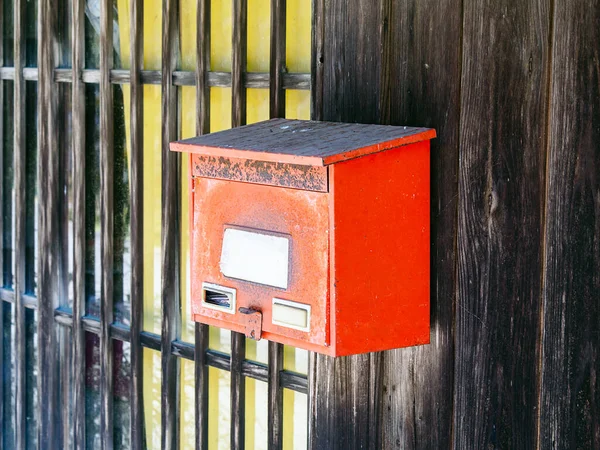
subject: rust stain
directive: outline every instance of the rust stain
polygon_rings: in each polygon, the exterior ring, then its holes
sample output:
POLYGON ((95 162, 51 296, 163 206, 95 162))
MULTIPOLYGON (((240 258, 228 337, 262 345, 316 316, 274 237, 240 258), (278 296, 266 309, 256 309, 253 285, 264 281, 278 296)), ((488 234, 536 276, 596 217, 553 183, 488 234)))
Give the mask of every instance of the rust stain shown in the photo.
POLYGON ((322 166, 313 166, 246 159, 217 156, 193 155, 193 176, 228 180, 284 187, 321 192, 328 192, 327 168, 322 166))

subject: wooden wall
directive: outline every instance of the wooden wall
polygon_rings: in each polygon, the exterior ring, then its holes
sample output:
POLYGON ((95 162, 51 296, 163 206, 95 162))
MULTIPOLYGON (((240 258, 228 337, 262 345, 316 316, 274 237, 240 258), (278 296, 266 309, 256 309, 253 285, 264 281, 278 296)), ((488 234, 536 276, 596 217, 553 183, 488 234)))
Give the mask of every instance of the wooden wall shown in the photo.
POLYGON ((313 355, 310 440, 314 448, 484 449, 553 448, 600 448, 600 1, 504 0, 315 0, 314 119, 436 127, 439 136, 432 145, 432 278, 431 345, 335 360, 313 355))

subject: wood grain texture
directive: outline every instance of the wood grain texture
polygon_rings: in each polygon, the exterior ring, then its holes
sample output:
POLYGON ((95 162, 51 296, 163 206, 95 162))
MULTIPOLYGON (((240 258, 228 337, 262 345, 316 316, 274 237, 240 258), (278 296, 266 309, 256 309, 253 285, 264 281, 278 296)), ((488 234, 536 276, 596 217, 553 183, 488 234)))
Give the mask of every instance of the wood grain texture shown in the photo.
POLYGON ((26 286, 25 248, 26 244, 26 181, 25 112, 25 83, 22 70, 25 63, 25 47, 24 30, 25 2, 21 0, 13 0, 13 53, 15 73, 14 90, 13 141, 14 160, 13 164, 14 172, 14 234, 15 238, 14 249, 15 335, 14 339, 15 401, 15 445, 17 449, 24 449, 26 445, 26 407, 27 403, 26 366, 26 335, 25 310, 22 299, 26 286))
POLYGON ((131 216, 130 228, 132 261, 131 262, 131 342, 130 350, 131 356, 131 371, 130 380, 131 398, 130 402, 131 432, 130 442, 133 450, 143 450, 146 446, 144 420, 143 376, 143 354, 140 336, 143 325, 143 284, 144 258, 138 257, 143 254, 144 237, 143 228, 143 197, 144 187, 143 132, 144 128, 143 101, 143 89, 141 82, 140 74, 143 67, 143 45, 144 39, 143 26, 144 4, 143 0, 133 0, 130 4, 130 81, 131 103, 130 117, 131 129, 131 167, 130 194, 131 216))
MULTIPOLYGON (((309 90, 311 83, 311 75, 306 73, 282 73, 282 89, 309 90)), ((243 86, 247 88, 270 89, 270 73, 251 72, 245 74, 243 86)), ((232 73, 226 72, 207 71, 205 83, 209 87, 232 87, 232 73)), ((176 86, 193 86, 198 85, 195 71, 183 71, 177 70, 172 72, 172 84, 176 86)), ((142 70, 140 75, 142 84, 160 85, 162 78, 161 70, 142 70)), ((110 83, 119 84, 126 84, 130 82, 131 78, 129 70, 119 69, 110 70, 110 83)), ((93 69, 87 69, 82 72, 82 79, 84 83, 98 84, 100 77, 99 70, 93 69)), ((55 81, 61 83, 71 83, 71 69, 60 68, 55 70, 55 81)), ((14 67, 5 68, 0 68, 0 79, 14 80, 14 67)), ((25 80, 38 80, 37 68, 25 68, 23 72, 25 80)))
POLYGON ((101 362, 100 371, 100 393, 101 399, 100 426, 101 446, 103 450, 113 449, 113 437, 114 433, 113 420, 113 344, 110 334, 110 326, 113 321, 113 313, 114 287, 113 283, 114 243, 114 113, 113 88, 109 79, 110 71, 113 67, 113 5, 111 0, 101 0, 100 5, 100 159, 100 210, 101 232, 101 304, 100 316, 101 326, 99 349, 101 362))
POLYGON ((323 96, 324 74, 324 51, 325 19, 325 0, 311 0, 312 12, 311 37, 311 78, 310 89, 311 95, 310 116, 312 120, 323 120, 323 96))
POLYGON ((283 90, 283 75, 286 71, 286 6, 287 0, 271 0, 270 31, 270 118, 285 117, 285 94, 283 90))
POLYGON ((231 416, 230 445, 230 449, 244 449, 245 443, 245 380, 242 374, 242 364, 245 358, 245 344, 246 338, 244 334, 232 332, 231 337, 230 381, 230 418, 231 416))
POLYGON ((380 122, 385 124, 433 127, 439 136, 431 142, 431 345, 386 352, 383 358, 382 385, 377 388, 382 396, 382 448, 443 448, 448 446, 452 428, 454 339, 453 328, 455 289, 458 148, 461 54, 461 2, 456 0, 432 1, 408 1, 386 0, 381 3, 382 66, 381 71, 380 122))
POLYGON ((206 359, 206 351, 208 350, 209 338, 209 328, 207 324, 195 323, 195 343, 194 350, 195 372, 195 401, 196 427, 195 442, 196 450, 207 450, 209 445, 208 441, 209 427, 209 409, 208 405, 209 387, 209 382, 208 365, 206 359))
POLYGON ((38 319, 38 405, 45 405, 37 409, 37 416, 39 449, 60 448, 60 411, 58 399, 58 340, 54 320, 54 309, 59 305, 59 277, 63 269, 60 265, 60 243, 58 239, 60 231, 60 207, 61 187, 59 181, 60 154, 57 139, 57 93, 53 85, 53 75, 55 67, 55 55, 53 46, 55 37, 55 9, 52 0, 39 0, 38 25, 39 34, 38 57, 39 76, 38 89, 38 141, 39 145, 38 174, 45 174, 38 178, 38 199, 39 203, 38 218, 38 288, 37 292, 39 301, 38 319))
POLYGON ((73 394, 73 445, 76 450, 83 450, 85 446, 85 335, 81 319, 85 314, 85 252, 86 247, 85 224, 85 159, 85 90, 80 74, 84 64, 84 0, 74 0, 71 5, 72 9, 71 39, 72 71, 72 138, 73 160, 73 194, 74 198, 73 213, 74 234, 73 249, 74 264, 73 269, 73 329, 72 333, 73 345, 73 394))
POLYGON ((247 68, 247 23, 248 19, 247 8, 247 0, 233 0, 232 50, 232 71, 231 75, 232 95, 232 127, 238 127, 246 124, 246 109, 247 101, 246 97, 245 80, 247 68))
POLYGON ((196 96, 196 102, 197 118, 196 131, 199 136, 210 132, 210 89, 208 81, 208 73, 210 69, 210 30, 211 4, 210 0, 198 0, 197 11, 196 59, 197 60, 196 81, 197 85, 196 96))
MULTIPOLYGON (((4 232, 5 234, 4 221, 4 148, 4 81, 0 80, 0 176, 2 179, 0 183, 0 219, 0 268, 1 272, 0 277, 0 286, 4 286, 4 232)), ((3 426, 5 418, 4 403, 5 394, 4 383, 0 383, 0 413, 0 444, 4 444, 4 438, 6 433, 3 426)), ((5 310, 4 300, 0 301, 0 362, 4 362, 4 308, 5 310)), ((4 65, 4 21, 0 19, 0 65, 4 65)), ((0 0, 0 11, 4 11, 4 0, 0 0)))
POLYGON ((542 225, 541 206, 544 201, 544 151, 546 126, 549 44, 549 0, 540 0, 518 3, 503 0, 465 3, 464 16, 460 132, 458 237, 458 267, 456 321, 454 444, 455 448, 532 448, 536 446, 540 317, 542 225))
POLYGON ((163 0, 162 12, 163 16, 162 41, 162 159, 162 197, 161 201, 162 215, 161 273, 162 295, 161 364, 162 368, 161 389, 161 448, 172 450, 179 449, 179 424, 180 362, 172 353, 172 342, 176 340, 180 333, 181 311, 180 280, 180 204, 181 198, 180 189, 181 179, 179 155, 169 151, 169 143, 177 139, 178 122, 177 117, 177 89, 172 84, 172 73, 176 69, 179 56, 179 2, 175 0, 163 0))
POLYGON ((329 0, 324 11, 323 62, 324 66, 323 97, 323 117, 319 119, 341 122, 377 123, 380 91, 381 51, 381 36, 380 32, 381 10, 378 4, 356 0, 329 0))
MULTIPOLYGON (((313 18, 313 72, 311 119, 347 122, 377 123, 379 107, 381 56, 381 5, 357 0, 348 1, 334 0, 326 2, 315 0, 313 18)), ((362 448, 377 449, 381 442, 380 398, 379 394, 382 354, 378 353, 332 359, 326 356, 311 354, 311 367, 309 371, 309 449, 349 449, 362 448)))
POLYGON ((547 185, 543 337, 542 384, 540 407, 540 449, 600 449, 600 175, 600 19, 600 1, 590 2, 556 2, 554 11, 552 68, 547 185))
MULTIPOLYGON (((199 136, 210 132, 210 89, 208 81, 208 73, 210 69, 210 32, 211 0, 198 0, 197 10, 196 58, 197 62, 196 73, 197 88, 196 93, 196 106, 197 116, 196 131, 199 136)), ((194 367, 195 383, 195 409, 196 417, 195 444, 196 450, 207 450, 209 445, 208 439, 209 433, 209 373, 206 358, 209 342, 209 328, 206 324, 195 323, 194 367)))
MULTIPOLYGON (((283 75, 286 71, 286 12, 287 0, 271 0, 270 29, 270 79, 269 98, 270 118, 280 118, 285 117, 285 93, 283 89, 283 75)), ((283 345, 273 342, 268 343, 268 369, 269 373, 268 382, 267 414, 268 430, 267 445, 269 450, 281 450, 283 445, 283 390, 280 386, 280 374, 283 367, 283 345)))
POLYGON ((283 345, 275 342, 269 342, 268 353, 268 366, 269 370, 268 389, 268 404, 267 408, 268 424, 268 446, 269 450, 278 450, 282 449, 283 443, 283 390, 281 387, 281 372, 283 368, 283 345))

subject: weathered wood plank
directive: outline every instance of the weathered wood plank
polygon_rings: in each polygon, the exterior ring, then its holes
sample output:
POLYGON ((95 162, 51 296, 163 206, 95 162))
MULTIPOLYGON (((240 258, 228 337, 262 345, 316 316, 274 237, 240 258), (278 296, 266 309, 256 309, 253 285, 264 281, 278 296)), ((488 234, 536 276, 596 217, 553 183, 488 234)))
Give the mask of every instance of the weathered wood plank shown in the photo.
POLYGON ((163 16, 162 41, 162 177, 162 259, 161 264, 162 300, 161 364, 162 368, 161 389, 161 448, 174 450, 179 448, 179 423, 180 365, 179 360, 172 353, 172 344, 179 336, 181 319, 180 274, 179 262, 180 258, 180 168, 179 155, 169 151, 169 143, 177 139, 177 88, 172 85, 172 73, 176 68, 179 55, 179 2, 175 0, 163 0, 162 12, 163 16))
POLYGON ((283 345, 275 342, 269 342, 268 355, 268 368, 269 372, 268 385, 268 446, 269 450, 281 450, 283 443, 283 390, 281 386, 281 372, 283 368, 283 345))
MULTIPOLYGON (((2 181, 0 181, 0 273, 0 286, 4 286, 4 276, 3 272, 4 264, 4 234, 5 230, 4 223, 4 150, 4 81, 0 80, 0 177, 2 177, 2 181)), ((4 423, 5 416, 4 405, 4 383, 0 381, 0 412, 0 445, 3 445, 5 436, 4 423)), ((4 311, 5 307, 3 298, 0 304, 0 363, 4 364, 4 311)), ((4 21, 0 19, 0 65, 4 65, 4 21)), ((0 11, 4 11, 4 0, 0 0, 0 11)))
POLYGON ((454 316, 457 219, 457 185, 461 52, 461 2, 454 0, 432 1, 409 1, 387 0, 382 3, 381 21, 382 47, 380 113, 380 123, 396 125, 415 125, 435 128, 439 137, 431 142, 431 328, 431 345, 385 352, 382 370, 382 385, 376 389, 382 397, 382 448, 443 448, 448 445, 452 427, 453 394, 454 316))
POLYGON ((131 356, 131 395, 130 406, 131 428, 131 445, 133 450, 143 450, 146 446, 144 426, 143 371, 143 354, 140 335, 143 327, 143 279, 144 263, 143 258, 137 256, 143 255, 143 200, 144 184, 143 141, 143 89, 140 76, 143 65, 143 44, 144 40, 143 25, 143 12, 144 2, 140 0, 133 0, 130 4, 130 66, 131 78, 130 82, 131 100, 130 120, 131 124, 131 190, 130 194, 131 216, 130 228, 131 240, 131 344, 130 348, 131 356))
POLYGON ((235 449, 243 449, 245 444, 245 380, 242 374, 242 364, 245 358, 245 342, 246 338, 243 334, 231 332, 231 339, 230 379, 230 414, 231 420, 230 443, 230 448, 235 449))
POLYGON ((541 206, 544 201, 544 154, 547 108, 547 98, 550 2, 546 0, 517 3, 507 0, 465 3, 464 16, 460 132, 457 295, 456 306, 454 447, 459 448, 534 448, 537 444, 537 412, 539 377, 541 246, 541 206))
POLYGON ((196 323, 195 328, 195 345, 194 350, 195 372, 195 403, 196 425, 196 435, 195 442, 196 450, 208 450, 208 425, 209 411, 208 406, 209 384, 208 365, 206 361, 206 351, 208 350, 209 338, 209 332, 208 325, 204 324, 196 323))
MULTIPOLYGON (((309 73, 283 73, 282 78, 282 89, 309 90, 311 85, 311 78, 309 73)), ((245 73, 244 88, 270 89, 270 73, 245 73)), ((231 72, 224 72, 208 71, 205 81, 209 87, 232 87, 231 72)), ((172 84, 176 86, 197 86, 196 72, 188 71, 173 71, 172 77, 172 84)), ((160 85, 162 77, 160 70, 142 70, 140 75, 142 84, 160 85)), ((130 70, 112 69, 110 77, 111 83, 118 84, 130 84, 130 70)), ((87 69, 82 72, 81 77, 85 83, 98 84, 100 75, 98 70, 92 69, 87 69)), ((55 69, 55 81, 62 83, 72 83, 71 69, 55 69)), ((0 68, 0 80, 14 80, 14 68, 5 68, 0 68)), ((24 68, 23 73, 25 80, 38 80, 37 68, 24 68)))
POLYGON ((38 405, 45 405, 37 410, 38 436, 39 449, 48 449, 60 447, 60 411, 58 399, 58 378, 57 361, 58 339, 54 321, 54 309, 59 305, 59 276, 62 271, 60 253, 61 245, 58 238, 60 231, 60 207, 61 187, 59 181, 60 156, 57 139, 57 92, 53 85, 53 77, 55 66, 55 48, 54 50, 56 10, 51 0, 39 0, 38 21, 39 38, 38 53, 39 80, 38 85, 38 141, 39 145, 38 174, 45 174, 38 178, 39 219, 38 226, 38 297, 39 301, 38 320, 38 405))
MULTIPOLYGON (((232 59, 231 83, 232 87, 232 127, 238 127, 246 124, 246 90, 245 85, 247 65, 247 0, 233 0, 232 59)), ((230 444, 231 448, 244 448, 245 440, 245 381, 242 373, 242 364, 245 358, 245 335, 238 333, 231 332, 230 384, 231 421, 230 444)))
MULTIPOLYGON (((197 6, 196 65, 196 108, 197 116, 196 131, 199 136, 210 132, 210 89, 208 79, 208 74, 210 70, 210 34, 211 0, 198 0, 197 6)), ((209 373, 206 358, 209 341, 209 328, 206 324, 195 323, 195 346, 194 350, 195 372, 195 409, 196 419, 195 442, 196 450, 208 450, 208 425, 209 411, 208 406, 209 384, 209 373)))
MULTIPOLYGON (((286 70, 286 8, 287 0, 271 0, 270 29, 270 118, 285 118, 285 93, 283 89, 283 75, 286 70)), ((269 373, 268 384, 268 407, 267 411, 268 421, 268 449, 273 450, 278 450, 282 448, 283 442, 283 390, 280 385, 280 373, 283 368, 283 345, 273 342, 268 343, 268 369, 269 373)))
POLYGON ((196 93, 196 102, 197 118, 196 131, 198 135, 205 134, 210 132, 210 90, 208 80, 208 73, 210 69, 210 28, 211 4, 210 0, 198 0, 197 7, 197 23, 196 46, 196 53, 197 67, 195 75, 197 88, 196 93))
POLYGON ((247 0, 233 0, 232 55, 232 71, 231 75, 232 93, 232 127, 238 127, 246 124, 246 95, 245 82, 247 67, 247 0))
POLYGON ((326 4, 324 13, 323 76, 323 120, 343 122, 376 123, 378 118, 381 62, 381 37, 380 33, 381 9, 378 4, 356 0, 332 0, 326 4))
POLYGON ((270 118, 276 118, 285 117, 285 94, 283 90, 283 75, 286 70, 286 6, 287 0, 271 0, 270 31, 270 118))
POLYGON ((15 239, 14 257, 15 327, 14 347, 15 357, 15 444, 17 449, 24 449, 26 445, 26 398, 27 393, 26 376, 26 337, 25 310, 21 296, 25 291, 26 277, 25 256, 26 234, 26 163, 25 132, 25 83, 22 70, 25 64, 25 47, 24 30, 25 2, 21 0, 13 0, 13 31, 14 35, 13 44, 14 51, 13 55, 15 72, 14 89, 13 144, 14 152, 14 213, 15 227, 14 231, 15 239))
POLYGON ((325 12, 325 0, 311 0, 312 12, 311 37, 311 80, 310 84, 311 98, 311 111, 310 115, 312 120, 323 120, 324 70, 324 62, 325 12))
POLYGON ((103 450, 112 449, 114 432, 113 421, 113 344, 110 334, 110 326, 113 321, 113 300, 114 287, 113 283, 114 237, 114 116, 113 87, 110 82, 110 71, 113 67, 113 5, 111 0, 102 0, 100 4, 100 20, 101 24, 100 35, 100 210, 101 232, 101 306, 100 315, 101 327, 99 348, 101 361, 100 376, 101 414, 100 437, 103 450))
POLYGON ((85 449, 85 335, 81 319, 85 314, 85 250, 86 246, 85 225, 85 185, 86 181, 85 160, 85 89, 80 74, 84 64, 84 0, 74 0, 71 5, 72 9, 71 39, 72 71, 72 120, 73 178, 74 199, 73 212, 74 237, 73 246, 73 329, 72 333, 73 345, 73 362, 72 366, 73 374, 73 444, 75 449, 81 450, 85 449))
MULTIPOLYGON (((348 1, 334 0, 327 2, 315 0, 313 14, 312 108, 311 115, 312 119, 350 122, 377 123, 378 117, 380 88, 381 48, 381 5, 357 0, 348 1)), ((321 355, 311 355, 311 366, 309 376, 309 447, 315 449, 330 449, 377 448, 380 436, 379 397, 376 393, 380 382, 381 353, 332 359, 321 355)))
POLYGON ((540 401, 540 449, 600 448, 600 173, 600 26, 600 1, 589 2, 556 2, 554 8, 552 69, 548 155, 546 223, 544 265, 542 387, 540 401))

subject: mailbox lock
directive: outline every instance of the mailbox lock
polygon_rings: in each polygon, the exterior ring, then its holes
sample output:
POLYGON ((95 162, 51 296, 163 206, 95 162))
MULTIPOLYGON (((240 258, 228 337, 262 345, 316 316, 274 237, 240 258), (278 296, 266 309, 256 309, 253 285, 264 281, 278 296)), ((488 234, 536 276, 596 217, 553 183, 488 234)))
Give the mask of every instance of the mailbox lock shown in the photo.
POLYGON ((245 326, 245 335, 249 338, 258 341, 262 338, 262 313, 256 310, 242 307, 238 311, 242 316, 245 326))

